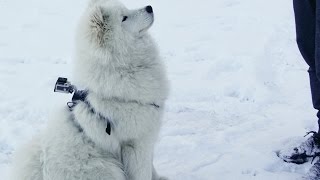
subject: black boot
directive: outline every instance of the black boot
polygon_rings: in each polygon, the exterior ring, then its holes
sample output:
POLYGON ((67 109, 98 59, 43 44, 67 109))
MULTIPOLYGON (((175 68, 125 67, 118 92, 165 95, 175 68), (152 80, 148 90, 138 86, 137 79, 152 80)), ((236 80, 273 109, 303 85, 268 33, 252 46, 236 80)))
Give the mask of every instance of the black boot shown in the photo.
POLYGON ((310 137, 304 142, 299 145, 299 146, 288 149, 285 149, 278 152, 277 155, 286 162, 300 164, 311 161, 311 159, 315 156, 313 155, 319 152, 320 152, 320 134, 319 134, 316 132, 309 132, 307 135, 311 133, 313 133, 314 134, 310 137))

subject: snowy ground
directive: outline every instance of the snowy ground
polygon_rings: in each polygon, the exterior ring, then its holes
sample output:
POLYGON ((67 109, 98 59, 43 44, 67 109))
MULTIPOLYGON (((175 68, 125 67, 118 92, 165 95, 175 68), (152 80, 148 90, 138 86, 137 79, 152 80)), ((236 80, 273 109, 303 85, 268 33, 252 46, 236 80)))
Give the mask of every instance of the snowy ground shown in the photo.
MULTIPOLYGON (((156 150, 155 163, 160 172, 174 180, 288 180, 299 179, 309 168, 310 164, 300 166, 284 163, 276 157, 275 151, 287 146, 287 140, 301 141, 305 131, 315 130, 316 121, 310 98, 307 68, 301 57, 295 44, 294 24, 291 0, 203 0, 199 1, 191 0, 149 0, 138 0, 134 1, 124 0, 128 7, 135 8, 150 4, 155 8, 156 22, 151 31, 158 42, 164 59, 167 65, 172 88, 166 111, 165 121, 156 150)), ((71 96, 53 93, 53 86, 58 76, 71 76, 73 49, 73 38, 77 20, 85 6, 86 2, 73 0, 66 1, 62 0, 0 0, 0 148, 0 180, 8 180, 7 175, 15 148, 28 140, 45 126, 48 115, 56 106, 64 106, 71 96)))

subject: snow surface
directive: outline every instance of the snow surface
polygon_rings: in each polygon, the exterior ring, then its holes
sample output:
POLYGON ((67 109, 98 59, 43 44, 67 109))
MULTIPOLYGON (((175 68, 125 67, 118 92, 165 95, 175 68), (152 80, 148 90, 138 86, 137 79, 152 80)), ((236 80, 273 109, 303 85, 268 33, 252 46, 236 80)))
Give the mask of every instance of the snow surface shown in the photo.
MULTIPOLYGON (((129 8, 136 8, 150 4, 154 6, 156 21, 151 30, 160 47, 163 58, 166 62, 171 83, 171 95, 168 101, 163 126, 155 154, 155 164, 160 173, 169 177, 173 180, 288 180, 299 179, 312 164, 299 165, 287 164, 277 158, 275 151, 289 146, 289 142, 301 142, 306 131, 316 129, 316 116, 311 104, 307 68, 296 47, 292 4, 292 0, 198 0, 160 0, 137 0, 133 1, 123 0, 129 8)), ((71 77, 74 37, 77 20, 84 9, 86 1, 66 0, 0 0, 0 148, 0 180, 7 180, 13 152, 20 145, 27 142, 44 127, 51 111, 58 106, 64 106, 71 96, 53 93, 53 86, 58 76, 71 77)))

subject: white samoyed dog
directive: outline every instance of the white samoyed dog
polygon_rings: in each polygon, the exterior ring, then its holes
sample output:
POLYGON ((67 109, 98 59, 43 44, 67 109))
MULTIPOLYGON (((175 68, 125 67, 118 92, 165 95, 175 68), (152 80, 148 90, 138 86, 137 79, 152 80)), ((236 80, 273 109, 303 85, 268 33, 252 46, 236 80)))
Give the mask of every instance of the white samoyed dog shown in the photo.
POLYGON ((48 127, 44 132, 18 151, 13 164, 12 180, 163 180, 167 178, 158 176, 153 166, 153 152, 161 124, 165 101, 168 95, 168 83, 164 66, 158 54, 157 46, 147 32, 154 21, 153 8, 149 6, 135 10, 129 10, 120 3, 113 0, 92 0, 80 21, 76 38, 76 50, 75 76, 86 89, 85 96, 75 101, 71 108, 66 107, 57 113, 49 122, 48 127))

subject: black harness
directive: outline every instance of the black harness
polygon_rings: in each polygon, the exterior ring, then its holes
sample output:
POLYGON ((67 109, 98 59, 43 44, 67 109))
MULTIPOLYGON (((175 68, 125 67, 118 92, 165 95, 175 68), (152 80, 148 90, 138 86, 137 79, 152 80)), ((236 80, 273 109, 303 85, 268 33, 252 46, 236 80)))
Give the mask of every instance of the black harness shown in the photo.
MULTIPOLYGON (((72 112, 75 107, 79 102, 83 102, 87 107, 91 113, 97 115, 99 119, 100 119, 106 122, 107 123, 106 132, 109 135, 111 135, 111 124, 110 119, 106 117, 95 111, 95 109, 91 106, 90 102, 86 99, 88 94, 88 91, 86 90, 78 90, 74 92, 72 99, 72 101, 67 103, 67 107, 68 106, 70 111, 72 112)), ((83 131, 82 127, 78 124, 77 125, 80 131, 83 131)))
MULTIPOLYGON (((87 99, 87 98, 89 91, 87 90, 77 90, 77 88, 68 81, 67 82, 67 78, 63 78, 59 77, 55 85, 54 92, 70 93, 74 93, 72 99, 72 101, 67 103, 67 107, 68 106, 71 113, 79 102, 83 102, 87 107, 91 113, 96 115, 99 119, 107 123, 106 132, 108 135, 112 135, 111 134, 112 127, 110 119, 104 116, 100 113, 95 110, 87 99)), ((83 128, 81 126, 73 117, 73 121, 75 125, 79 130, 81 132, 83 132, 83 128)), ((154 103, 148 105, 152 106, 157 109, 161 107, 160 106, 154 103)), ((123 100, 114 98, 118 101, 121 102, 128 102, 123 100)), ((130 102, 141 104, 137 101, 131 100, 130 102)))

